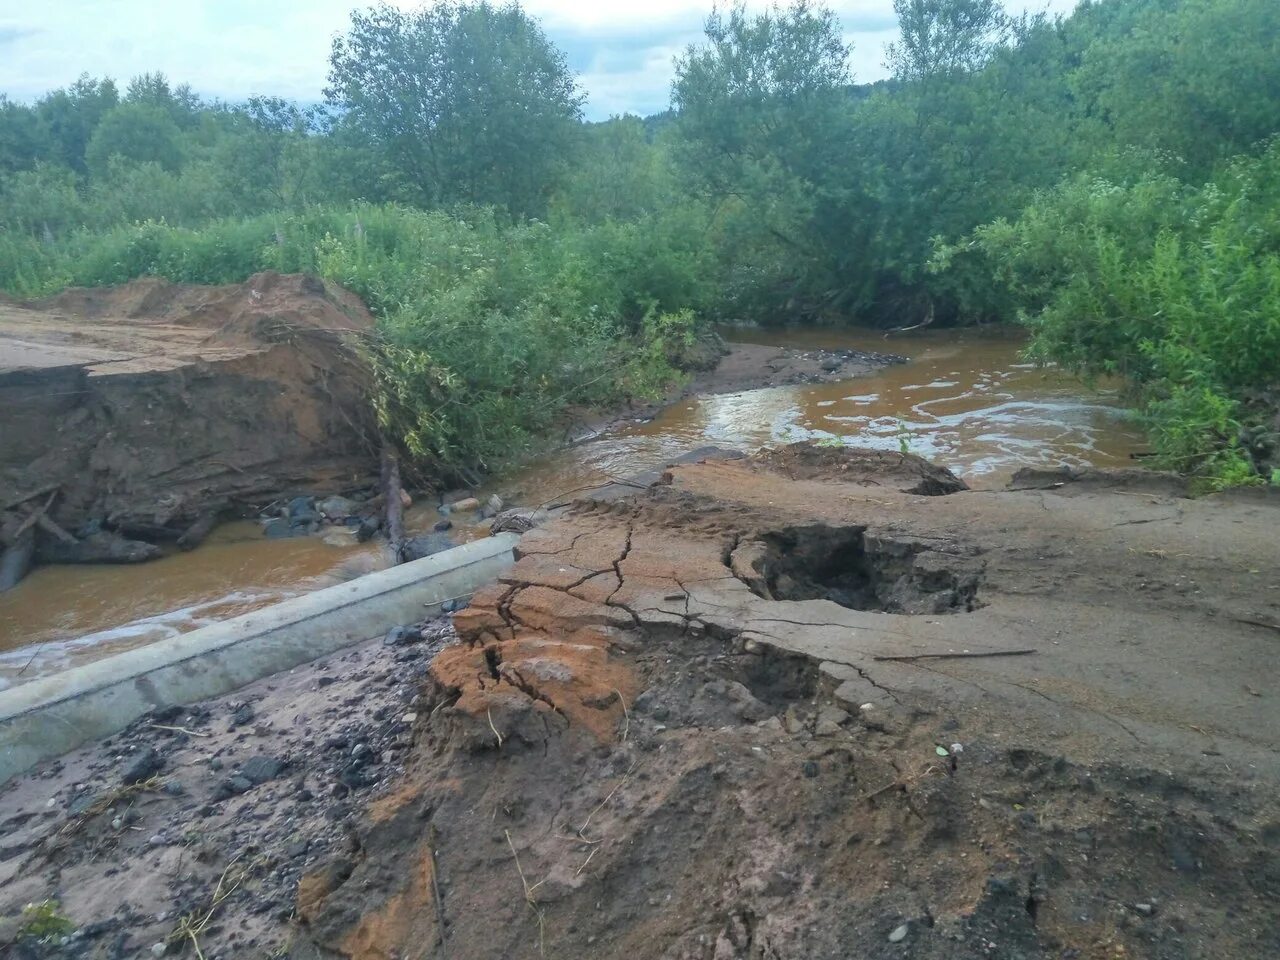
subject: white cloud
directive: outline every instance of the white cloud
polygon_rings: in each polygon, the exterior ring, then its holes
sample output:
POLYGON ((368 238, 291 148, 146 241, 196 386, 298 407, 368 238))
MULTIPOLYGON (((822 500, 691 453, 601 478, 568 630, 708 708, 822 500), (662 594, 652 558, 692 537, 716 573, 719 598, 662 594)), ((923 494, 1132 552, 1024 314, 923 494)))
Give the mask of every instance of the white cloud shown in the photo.
MULTIPOLYGON (((81 73, 113 77, 122 83, 140 72, 162 70, 175 82, 187 82, 202 95, 237 101, 255 94, 272 94, 307 102, 321 100, 331 39, 346 28, 353 0, 192 0, 169 2, 158 0, 65 0, 20 6, 19 0, 0 0, 0 91, 23 102, 71 82, 81 73)), ((674 56, 700 35, 701 22, 711 7, 711 0, 646 0, 642 3, 601 2, 597 0, 525 0, 524 7, 542 21, 549 34, 566 50, 589 96, 588 114, 597 118, 624 111, 649 112, 666 107, 674 56)), ((892 38, 892 0, 840 0, 832 3, 854 45, 853 67, 859 81, 883 77, 883 45, 892 38)), ((1075 0, 1009 1, 1010 7, 1067 11, 1075 0)), ((768 7, 766 0, 747 0, 750 8, 768 7)), ((397 0, 398 7, 415 8, 414 0, 397 0)))

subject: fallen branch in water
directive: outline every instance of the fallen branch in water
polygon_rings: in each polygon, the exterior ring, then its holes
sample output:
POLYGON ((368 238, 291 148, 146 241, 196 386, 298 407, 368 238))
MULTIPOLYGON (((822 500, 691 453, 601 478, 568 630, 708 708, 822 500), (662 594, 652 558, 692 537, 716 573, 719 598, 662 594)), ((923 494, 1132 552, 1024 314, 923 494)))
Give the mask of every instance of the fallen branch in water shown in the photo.
POLYGON ((559 502, 562 498, 576 493, 600 489, 611 484, 625 486, 643 491, 648 489, 648 485, 602 473, 608 483, 591 483, 571 488, 561 492, 539 504, 535 509, 555 509, 569 504, 559 502))
POLYGON ((931 303, 927 317, 922 322, 909 326, 897 328, 893 328, 885 332, 883 339, 888 339, 892 334, 912 331, 930 326, 934 322, 935 316, 934 311, 934 307, 931 303))
POLYGON ((912 655, 882 656, 875 656, 872 660, 884 662, 901 662, 928 659, 952 659, 1005 657, 1022 656, 1035 654, 1039 651, 1032 649, 1021 649, 1019 650, 982 652, 973 653, 969 652, 951 653, 928 653, 912 655))

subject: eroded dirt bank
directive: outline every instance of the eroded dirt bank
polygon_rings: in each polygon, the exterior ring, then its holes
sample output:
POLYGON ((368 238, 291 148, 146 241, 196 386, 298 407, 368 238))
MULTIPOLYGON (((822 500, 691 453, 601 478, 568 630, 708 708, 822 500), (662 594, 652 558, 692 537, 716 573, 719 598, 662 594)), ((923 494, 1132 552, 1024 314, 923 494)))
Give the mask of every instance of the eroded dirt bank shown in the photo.
MULTIPOLYGON (((371 681, 400 691, 392 713, 350 692, 330 721, 298 713, 314 744, 336 736, 330 760, 296 748, 302 802, 273 786, 222 797, 227 772, 207 773, 193 755, 225 719, 169 719, 194 731, 160 776, 181 779, 190 799, 167 797, 160 782, 128 801, 134 827, 99 816, 87 831, 101 851, 43 840, 76 821, 66 804, 118 781, 134 739, 112 745, 126 756, 89 752, 13 785, 3 799, 24 832, 22 849, 7 849, 7 902, 63 896, 78 927, 117 918, 111 932, 69 940, 81 957, 136 956, 156 942, 195 955, 175 930, 174 915, 201 917, 226 870, 239 882, 200 933, 204 955, 377 960, 406 957, 734 958, 1266 958, 1280 951, 1279 713, 1271 670, 1280 615, 1275 501, 1255 497, 1186 501, 1172 483, 1149 475, 1027 473, 1010 492, 974 492, 916 458, 798 446, 748 459, 710 459, 673 468, 652 488, 615 499, 588 498, 521 541, 517 566, 453 619, 460 640, 433 657, 419 691, 412 667, 392 663, 371 681), (76 898, 97 871, 146 869, 169 869, 176 895, 160 921, 132 903, 125 885, 76 898), (405 735, 364 784, 372 800, 356 807, 346 795, 353 747, 340 726, 380 724, 405 735), (254 822, 279 823, 284 810, 299 841, 314 833, 324 842, 290 849, 254 822), (176 827, 207 805, 196 839, 175 841, 176 827)), ((216 742, 240 771, 255 749, 216 742)))
POLYGON ((352 348, 353 339, 372 329, 373 320, 359 300, 346 291, 310 276, 263 273, 240 285, 204 288, 143 279, 117 288, 71 290, 45 302, 0 304, 0 407, 5 413, 4 442, 0 447, 0 538, 9 546, 39 507, 73 542, 44 526, 36 526, 35 555, 52 562, 147 559, 150 545, 197 538, 214 520, 259 506, 282 492, 316 489, 328 492, 361 484, 376 470, 367 371, 352 348))

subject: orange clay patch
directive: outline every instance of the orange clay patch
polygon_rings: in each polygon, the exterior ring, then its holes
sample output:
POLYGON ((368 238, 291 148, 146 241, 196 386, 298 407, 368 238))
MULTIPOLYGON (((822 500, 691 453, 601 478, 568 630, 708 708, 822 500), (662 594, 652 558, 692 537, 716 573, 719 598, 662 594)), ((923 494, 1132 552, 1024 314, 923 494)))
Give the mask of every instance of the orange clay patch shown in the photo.
POLYGON ((350 960, 398 960, 403 954, 404 945, 414 943, 423 947, 423 956, 427 953, 425 946, 436 943, 439 937, 432 890, 432 863, 429 853, 422 847, 415 854, 414 868, 404 890, 390 897, 380 909, 366 914, 340 941, 338 948, 350 960))

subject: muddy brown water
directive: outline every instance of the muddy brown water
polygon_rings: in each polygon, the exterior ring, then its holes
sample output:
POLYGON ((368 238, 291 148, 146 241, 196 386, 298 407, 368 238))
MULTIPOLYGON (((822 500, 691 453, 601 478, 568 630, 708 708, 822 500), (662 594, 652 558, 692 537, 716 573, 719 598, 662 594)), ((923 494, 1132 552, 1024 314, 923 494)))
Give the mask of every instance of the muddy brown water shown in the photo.
MULTIPOLYGON (((813 439, 911 451, 949 465, 975 487, 1000 485, 1021 466, 1044 464, 1124 466, 1146 442, 1120 406, 1114 385, 1091 387, 1051 370, 1038 369, 1020 359, 1021 340, 1008 332, 942 331, 895 337, 820 330, 735 330, 728 335, 739 341, 818 349, 859 349, 902 354, 911 362, 839 383, 776 387, 680 401, 649 422, 625 424, 534 460, 518 472, 492 485, 512 503, 539 504, 590 484, 651 469, 694 447, 714 445, 750 450, 769 444, 813 439)), ((256 524, 243 522, 225 525, 198 550, 136 567, 44 567, 0 598, 0 688, 162 639, 385 566, 386 559, 379 545, 357 546, 336 535, 326 539, 265 540, 256 524)), ((436 513, 426 505, 410 511, 410 528, 429 529, 436 513)))

